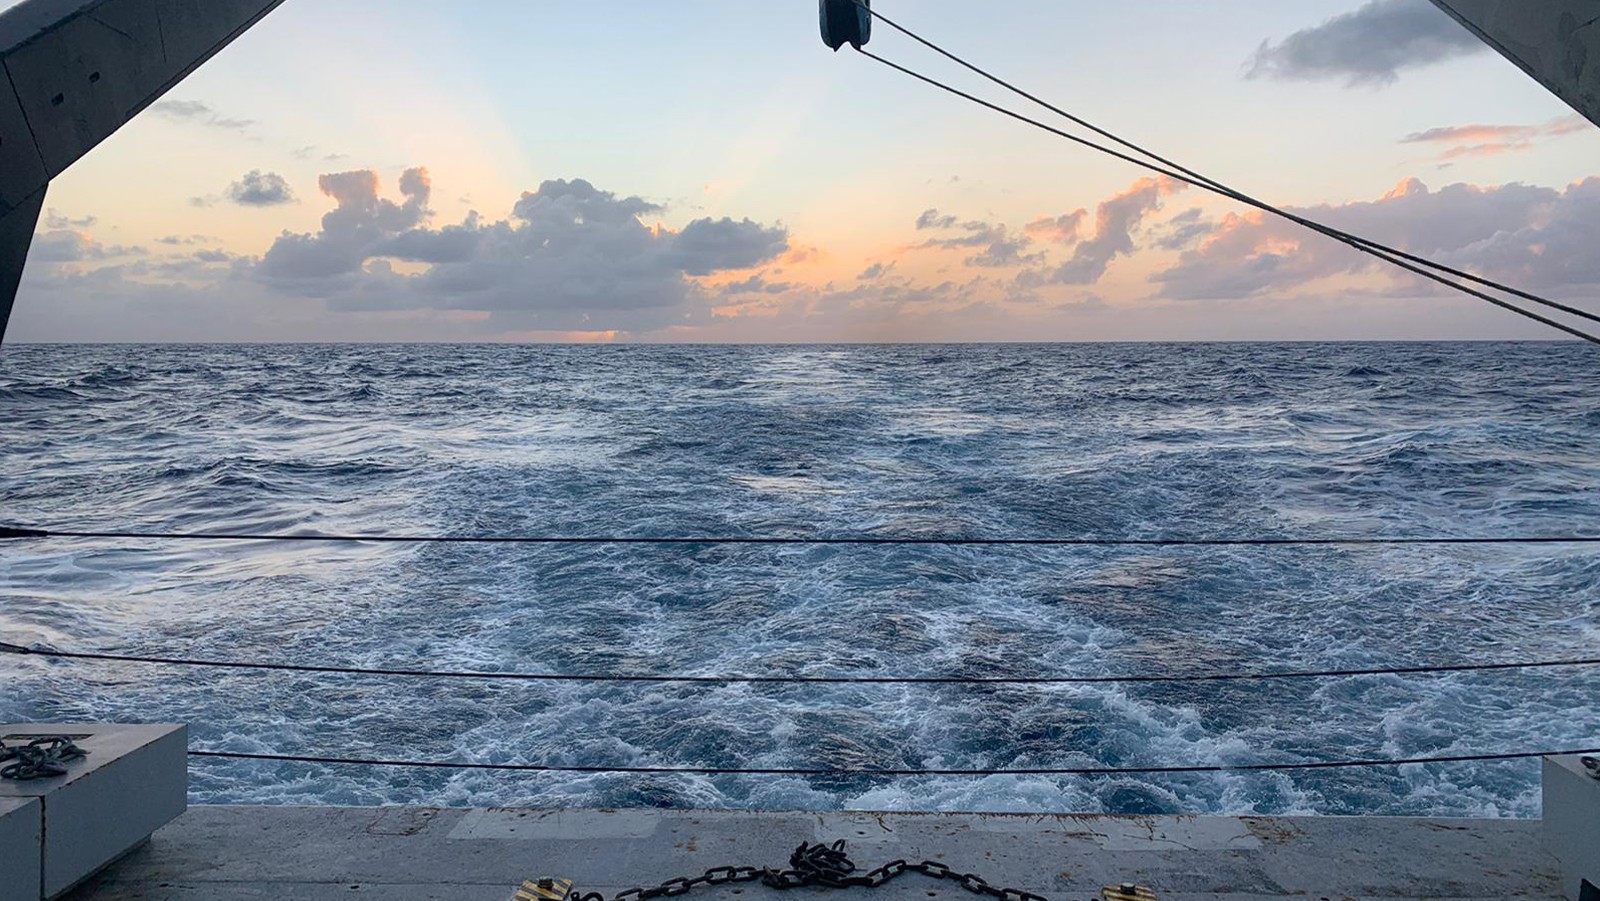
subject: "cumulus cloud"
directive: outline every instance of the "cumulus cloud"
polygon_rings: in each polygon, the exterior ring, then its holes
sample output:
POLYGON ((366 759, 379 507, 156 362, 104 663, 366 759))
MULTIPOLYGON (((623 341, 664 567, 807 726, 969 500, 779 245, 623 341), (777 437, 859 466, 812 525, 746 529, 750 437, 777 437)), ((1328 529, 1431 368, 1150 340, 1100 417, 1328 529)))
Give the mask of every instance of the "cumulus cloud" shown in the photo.
POLYGON ((255 121, 224 116, 208 104, 198 101, 174 100, 164 100, 152 105, 149 109, 151 113, 170 120, 236 132, 246 131, 255 125, 255 121))
POLYGON ((720 220, 702 219, 690 223, 672 238, 666 258, 668 264, 691 276, 706 276, 722 270, 750 268, 772 259, 788 249, 788 233, 781 229, 768 229, 749 219, 736 221, 726 217, 720 220))
POLYGON ((1490 156, 1529 150, 1545 139, 1561 137, 1587 131, 1593 126, 1581 116, 1573 115, 1556 119, 1541 125, 1497 125, 1475 124, 1435 128, 1411 134, 1401 140, 1401 144, 1421 144, 1439 148, 1439 160, 1447 162, 1462 158, 1490 156))
MULTIPOLYGON (((360 273, 368 258, 406 255, 385 251, 383 246, 419 225, 430 216, 431 179, 424 168, 406 170, 400 181, 403 204, 380 197, 380 177, 375 171, 367 170, 327 174, 319 179, 320 192, 336 201, 336 208, 323 217, 321 233, 313 234, 287 234, 279 238, 265 255, 260 266, 262 276, 281 283, 307 283, 314 292, 331 293, 337 286, 325 284, 326 280, 360 273)), ((440 242, 439 233, 426 233, 410 240, 420 248, 440 242)))
POLYGON ((659 205, 636 196, 620 197, 582 180, 550 180, 520 197, 509 219, 490 223, 474 212, 457 224, 431 227, 431 182, 426 170, 411 169, 401 177, 402 203, 383 198, 379 176, 371 171, 336 173, 320 179, 322 193, 337 203, 316 234, 282 235, 262 259, 255 275, 282 291, 325 298, 334 309, 357 311, 429 309, 486 312, 509 326, 553 330, 653 330, 684 320, 703 293, 694 278, 758 267, 789 250, 787 230, 746 220, 700 218, 677 230, 644 223, 643 216, 664 212, 659 205), (395 263, 424 265, 422 270, 404 275, 395 263))
MULTIPOLYGON (((1592 249, 1600 244, 1600 178, 1591 178, 1560 190, 1516 184, 1494 187, 1454 184, 1435 192, 1413 178, 1378 200, 1291 210, 1297 214, 1529 290, 1556 293, 1600 285, 1600 257, 1592 249)), ((1183 254, 1176 265, 1155 276, 1163 296, 1175 299, 1225 299, 1290 293, 1324 279, 1386 270, 1374 259, 1277 218, 1254 214, 1229 216, 1216 224, 1196 248, 1183 254)), ((1393 290, 1408 294, 1431 293, 1435 289, 1407 276, 1393 290)))
POLYGON ((291 187, 283 177, 275 173, 264 173, 259 170, 254 170, 229 186, 227 197, 234 203, 242 206, 259 207, 267 207, 288 204, 294 202, 294 195, 291 187))
POLYGON ((1350 85, 1384 85, 1394 82, 1402 69, 1421 67, 1486 50, 1486 46, 1474 35, 1426 0, 1372 0, 1356 10, 1293 34, 1279 42, 1264 41, 1249 63, 1248 76, 1298 80, 1342 79, 1350 85))
POLYGON ((1188 186, 1163 176, 1138 180, 1126 191, 1100 204, 1096 216, 1096 232, 1093 238, 1077 243, 1073 257, 1051 274, 1049 280, 1059 284, 1086 286, 1097 283, 1105 274, 1112 262, 1119 257, 1131 254, 1136 250, 1134 233, 1148 215, 1160 209, 1163 198, 1184 190, 1188 186))

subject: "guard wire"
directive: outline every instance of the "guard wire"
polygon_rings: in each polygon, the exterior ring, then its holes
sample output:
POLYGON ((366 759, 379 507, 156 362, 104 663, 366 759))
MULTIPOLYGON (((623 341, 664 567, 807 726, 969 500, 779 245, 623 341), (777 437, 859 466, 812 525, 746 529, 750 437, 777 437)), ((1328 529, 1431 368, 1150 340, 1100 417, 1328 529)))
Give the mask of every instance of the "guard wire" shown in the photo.
POLYGON ((1187 183, 1280 217, 1345 243, 1363 245, 1445 273, 1592 321, 1600 322, 1600 315, 1536 295, 1327 225, 1298 215, 1252 196, 1194 170, 1068 111, 967 60, 874 10, 860 0, 854 1, 879 21, 914 41, 991 82, 1085 129, 1186 176, 1187 183))
MULTIPOLYGON (((1057 136, 1180 182, 1245 203, 1283 217, 1406 271, 1592 344, 1600 345, 1600 337, 1478 290, 1423 267, 1430 266, 1443 271, 1459 272, 1419 257, 1385 249, 1381 245, 1295 215, 1217 185, 1202 177, 1195 177, 1178 170, 1146 161, 1055 127, 1021 113, 1006 108, 887 59, 869 50, 858 48, 856 52, 883 65, 958 97, 1057 136)), ((1599 315, 1505 287, 1508 292, 1528 297, 1538 303, 1594 321, 1600 321, 1599 315)), ((1465 278, 1500 287, 1477 277, 1462 273, 1465 278)))
POLYGON ((1600 754, 1600 748, 1589 749, 1405 758, 1367 759, 1290 763, 1192 766, 1068 767, 1042 767, 991 769, 937 769, 745 768, 652 766, 583 766, 382 759, 190 750, 190 758, 332 765, 503 772, 586 774, 646 774, 673 775, 825 777, 943 777, 1168 775, 1335 770, 1434 764, 1480 763, 1539 759, 1544 757, 1600 754))
POLYGON ((467 536, 306 534, 295 535, 218 532, 171 532, 108 530, 44 530, 0 527, 0 540, 86 539, 91 540, 262 542, 412 544, 709 546, 728 545, 765 546, 932 546, 955 547, 1081 547, 1119 548, 1184 547, 1217 548, 1240 547, 1345 547, 1600 544, 1600 536, 1567 535, 1487 537, 1427 536, 1296 538, 1283 537, 1213 538, 1000 538, 850 536, 846 537, 777 537, 701 536, 675 537, 491 535, 467 536))
POLYGON ((931 676, 923 677, 876 676, 757 676, 731 675, 697 676, 609 674, 558 674, 369 668, 229 661, 35 649, 0 642, 0 654, 80 661, 118 662, 179 667, 405 678, 500 681, 732 685, 737 684, 864 685, 1047 685, 1170 684, 1328 679, 1334 678, 1492 672, 1600 666, 1600 658, 1522 662, 1241 673, 1207 673, 1184 675, 980 677, 931 676))

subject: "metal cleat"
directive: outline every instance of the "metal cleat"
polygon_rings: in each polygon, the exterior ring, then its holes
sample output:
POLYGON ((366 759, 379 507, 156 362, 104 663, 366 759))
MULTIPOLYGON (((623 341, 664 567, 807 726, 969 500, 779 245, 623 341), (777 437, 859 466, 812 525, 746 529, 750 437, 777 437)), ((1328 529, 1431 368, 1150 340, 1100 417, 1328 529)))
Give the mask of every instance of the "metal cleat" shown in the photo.
POLYGON ((564 901, 573 893, 573 880, 544 878, 524 882, 513 897, 513 901, 564 901))

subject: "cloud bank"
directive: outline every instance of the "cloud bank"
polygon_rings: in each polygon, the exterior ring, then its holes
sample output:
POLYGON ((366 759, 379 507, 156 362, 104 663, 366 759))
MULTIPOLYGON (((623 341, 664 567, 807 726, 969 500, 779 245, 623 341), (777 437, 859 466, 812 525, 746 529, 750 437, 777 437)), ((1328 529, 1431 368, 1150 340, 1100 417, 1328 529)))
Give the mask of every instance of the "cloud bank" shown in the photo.
POLYGON ((508 219, 490 222, 474 212, 458 223, 432 228, 432 181, 426 169, 407 170, 399 181, 400 201, 383 198, 377 172, 359 171, 324 175, 318 185, 336 204, 316 234, 285 234, 267 252, 251 275, 286 293, 326 299, 333 309, 348 311, 448 310, 487 313, 507 327, 546 330, 653 330, 694 318, 702 306, 694 278, 759 267, 789 250, 788 231, 747 220, 700 218, 677 230, 645 223, 644 217, 665 212, 661 206, 636 196, 621 197, 582 180, 552 180, 521 196, 508 219))
MULTIPOLYGON (((14 337, 24 340, 874 340, 1230 339, 1301 337, 1549 337, 1500 312, 1450 294, 1279 219, 1241 213, 1210 197, 1169 212, 1184 186, 1164 179, 1141 179, 1089 208, 1001 223, 930 210, 906 226, 915 239, 858 262, 806 243, 796 247, 785 228, 736 218, 701 218, 672 228, 660 222, 670 211, 642 197, 608 192, 583 179, 551 180, 520 196, 501 220, 470 213, 456 222, 435 222, 432 178, 417 167, 388 187, 374 170, 328 173, 317 182, 328 211, 314 232, 281 234, 259 258, 231 253, 203 235, 167 236, 147 248, 102 244, 85 229, 55 228, 37 236, 14 337)), ((1377 199, 1294 209, 1296 213, 1542 293, 1583 299, 1600 289, 1600 177, 1560 188, 1455 184, 1435 190, 1412 178, 1377 199)), ((1412 135, 1420 145, 1518 137, 1504 128, 1463 126, 1412 135)))

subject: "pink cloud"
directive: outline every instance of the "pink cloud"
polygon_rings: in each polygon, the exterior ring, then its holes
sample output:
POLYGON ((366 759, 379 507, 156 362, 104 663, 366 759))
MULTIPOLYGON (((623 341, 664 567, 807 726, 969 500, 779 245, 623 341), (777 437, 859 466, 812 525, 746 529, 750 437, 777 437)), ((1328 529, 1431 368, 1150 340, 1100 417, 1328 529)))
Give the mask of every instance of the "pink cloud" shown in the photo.
POLYGON ((1579 116, 1574 115, 1550 121, 1541 125, 1499 125, 1475 124, 1434 128, 1408 135, 1399 143, 1432 145, 1446 148, 1438 156, 1439 161, 1446 162, 1464 158, 1486 157, 1530 150, 1546 139, 1557 138, 1585 131, 1591 127, 1588 121, 1579 116))

